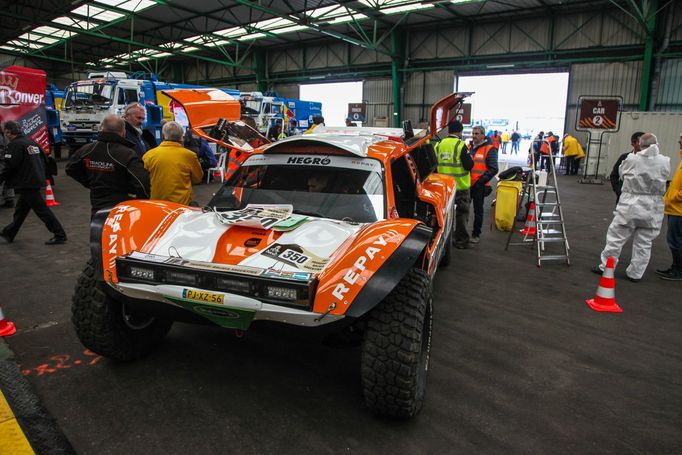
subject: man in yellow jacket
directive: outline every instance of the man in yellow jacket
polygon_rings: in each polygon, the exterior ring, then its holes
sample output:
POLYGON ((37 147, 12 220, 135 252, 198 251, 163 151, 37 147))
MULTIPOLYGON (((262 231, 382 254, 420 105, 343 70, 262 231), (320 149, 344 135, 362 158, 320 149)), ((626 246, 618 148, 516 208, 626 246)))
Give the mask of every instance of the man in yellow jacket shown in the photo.
POLYGON ((164 125, 162 131, 163 140, 159 146, 149 151, 143 155, 144 166, 150 174, 151 190, 151 199, 163 200, 188 205, 193 199, 192 184, 200 183, 203 177, 203 172, 197 156, 194 152, 182 146, 184 132, 182 127, 178 122, 172 121, 164 125))
POLYGON ((563 139, 563 154, 566 158, 566 170, 565 175, 577 175, 581 159, 585 158, 585 153, 582 147, 576 138, 568 134, 566 134, 563 139))
POLYGON ((681 161, 670 185, 664 197, 664 212, 668 217, 667 243, 671 251, 673 259, 672 265, 669 269, 663 270, 658 269, 656 272, 662 279, 674 281, 682 281, 682 134, 681 132, 678 142, 680 146, 680 157, 681 161))

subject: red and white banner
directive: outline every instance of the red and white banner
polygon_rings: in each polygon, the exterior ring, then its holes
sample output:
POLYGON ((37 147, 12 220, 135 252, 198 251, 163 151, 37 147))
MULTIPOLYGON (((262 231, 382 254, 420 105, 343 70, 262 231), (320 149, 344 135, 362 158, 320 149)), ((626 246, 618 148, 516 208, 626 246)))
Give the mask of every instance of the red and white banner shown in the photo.
POLYGON ((18 122, 25 135, 40 145, 49 154, 49 143, 45 107, 46 73, 41 70, 16 66, 10 66, 0 70, 0 124, 10 120, 18 122))

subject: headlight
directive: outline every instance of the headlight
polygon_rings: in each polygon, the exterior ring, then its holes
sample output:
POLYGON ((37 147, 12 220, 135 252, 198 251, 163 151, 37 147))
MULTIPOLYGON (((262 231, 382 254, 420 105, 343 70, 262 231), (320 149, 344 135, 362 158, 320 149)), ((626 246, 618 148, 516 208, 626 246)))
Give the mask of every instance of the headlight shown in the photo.
POLYGON ((154 280, 155 276, 155 270, 140 267, 132 266, 129 271, 130 276, 133 278, 143 279, 150 280, 154 280))
POLYGON ((297 290, 292 288, 278 286, 266 285, 266 296, 269 298, 279 299, 284 300, 295 301, 298 299, 297 294, 297 290))
POLYGON ((197 285, 197 275, 192 273, 188 273, 170 270, 166 270, 166 281, 170 283, 175 283, 187 285, 197 285))
POLYGON ((250 283, 247 281, 228 278, 217 278, 216 283, 217 287, 224 290, 229 291, 237 292, 246 294, 250 293, 251 289, 250 283))

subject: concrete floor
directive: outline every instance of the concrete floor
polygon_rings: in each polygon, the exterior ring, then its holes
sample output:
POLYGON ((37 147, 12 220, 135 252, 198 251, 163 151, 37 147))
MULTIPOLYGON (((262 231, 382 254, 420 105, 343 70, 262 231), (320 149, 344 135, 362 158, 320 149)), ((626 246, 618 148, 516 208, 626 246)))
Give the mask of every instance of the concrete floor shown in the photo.
MULTIPOLYGON (((91 355, 78 343, 70 322, 70 298, 75 281, 88 256, 88 192, 60 172, 54 191, 61 205, 54 209, 70 235, 67 246, 46 247, 42 242, 51 236, 32 214, 13 244, 0 246, 0 305, 20 331, 7 340, 22 370, 79 454, 224 453, 553 453, 682 453, 682 284, 658 280, 652 269, 670 265, 664 230, 656 241, 649 270, 640 284, 624 280, 624 266, 616 271, 616 295, 623 314, 594 313, 583 302, 595 293, 599 278, 588 270, 598 259, 615 200, 609 186, 579 185, 574 177, 560 177, 573 265, 550 265, 538 269, 531 249, 519 246, 505 253, 506 233, 486 230, 476 250, 456 250, 453 266, 438 273, 435 282, 435 322, 427 398, 420 415, 408 422, 375 418, 363 406, 359 380, 359 348, 330 348, 300 329, 269 325, 249 331, 243 339, 219 328, 175 324, 162 348, 136 363, 117 363, 91 355)), ((197 199, 205 203, 217 185, 196 187, 197 199)), ((13 211, 0 208, 0 226, 7 223, 13 211)), ((621 259, 627 264, 629 249, 621 259)))

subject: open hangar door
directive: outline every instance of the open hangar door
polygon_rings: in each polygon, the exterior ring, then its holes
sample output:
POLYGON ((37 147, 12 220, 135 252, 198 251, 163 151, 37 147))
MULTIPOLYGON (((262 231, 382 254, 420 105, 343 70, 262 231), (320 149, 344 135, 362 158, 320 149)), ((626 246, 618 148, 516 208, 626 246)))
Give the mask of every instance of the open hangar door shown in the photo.
MULTIPOLYGON (((467 92, 476 92, 466 101, 472 103, 472 125, 482 125, 489 131, 497 131, 510 134, 516 130, 522 138, 518 154, 511 155, 511 145, 500 151, 499 160, 517 164, 525 164, 530 143, 541 130, 545 133, 551 132, 560 138, 564 135, 569 75, 568 71, 558 70, 551 72, 483 74, 460 74, 455 79, 454 91, 467 92)), ((464 136, 471 130, 467 128, 464 136)))

